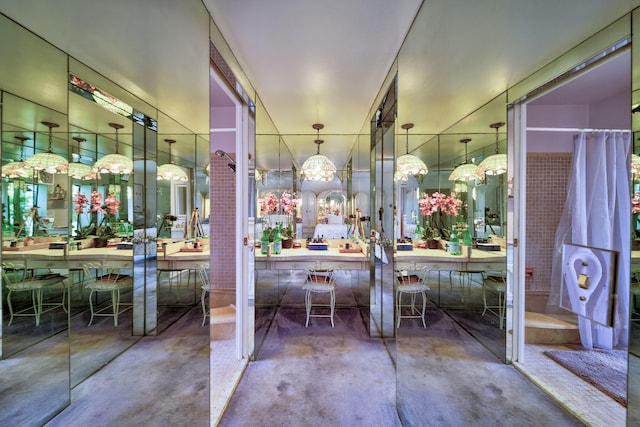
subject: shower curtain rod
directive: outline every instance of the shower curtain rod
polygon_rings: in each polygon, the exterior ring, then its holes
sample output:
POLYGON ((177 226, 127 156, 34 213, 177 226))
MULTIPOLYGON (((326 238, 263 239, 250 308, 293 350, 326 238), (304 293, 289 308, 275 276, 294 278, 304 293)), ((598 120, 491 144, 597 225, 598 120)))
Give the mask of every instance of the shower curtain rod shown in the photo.
POLYGON ((610 131, 621 132, 632 132, 628 129, 601 129, 579 128, 563 128, 541 127, 527 127, 526 130, 529 131, 552 132, 571 132, 575 133, 582 132, 606 132, 610 131))

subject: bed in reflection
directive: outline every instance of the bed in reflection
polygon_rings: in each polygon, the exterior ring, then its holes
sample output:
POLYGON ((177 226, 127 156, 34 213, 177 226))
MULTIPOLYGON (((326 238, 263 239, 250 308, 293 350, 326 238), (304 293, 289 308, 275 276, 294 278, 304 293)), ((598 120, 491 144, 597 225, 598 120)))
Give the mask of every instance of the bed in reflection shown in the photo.
POLYGON ((321 237, 328 239, 339 239, 348 238, 350 235, 359 236, 358 230, 353 225, 344 223, 344 217, 340 215, 328 215, 327 223, 317 223, 314 232, 314 238, 321 237))

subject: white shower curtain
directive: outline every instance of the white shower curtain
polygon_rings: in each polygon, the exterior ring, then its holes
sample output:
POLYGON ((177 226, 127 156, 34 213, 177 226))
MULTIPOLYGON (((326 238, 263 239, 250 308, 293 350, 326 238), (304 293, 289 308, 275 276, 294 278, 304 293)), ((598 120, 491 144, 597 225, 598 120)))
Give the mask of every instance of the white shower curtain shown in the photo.
POLYGON ((584 317, 579 317, 580 334, 583 347, 590 349, 594 347, 609 349, 619 346, 626 346, 628 342, 628 326, 630 275, 630 242, 631 204, 630 159, 630 132, 614 131, 603 131, 599 132, 582 132, 574 137, 574 156, 565 205, 556 234, 552 271, 552 280, 549 306, 559 307, 562 273, 562 244, 570 243, 617 251, 618 257, 616 288, 617 295, 614 318, 614 329, 594 323, 584 317))

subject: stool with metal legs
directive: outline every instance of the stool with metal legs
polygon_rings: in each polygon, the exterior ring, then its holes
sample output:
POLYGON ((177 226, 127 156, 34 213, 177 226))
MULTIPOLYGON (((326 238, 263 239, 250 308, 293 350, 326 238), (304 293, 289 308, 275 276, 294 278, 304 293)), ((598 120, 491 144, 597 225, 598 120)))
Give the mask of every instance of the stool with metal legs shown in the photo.
POLYGON ((483 279, 482 292, 484 309, 482 313, 483 317, 487 311, 491 312, 499 317, 499 328, 503 330, 505 316, 506 298, 506 275, 502 272, 482 272, 483 279), (487 301, 487 291, 491 291, 498 294, 498 305, 496 306, 489 305, 487 301))
POLYGON ((305 290, 305 297, 306 319, 305 327, 307 327, 311 317, 323 317, 330 318, 332 327, 334 327, 335 297, 335 278, 333 270, 308 270, 306 280, 302 288, 305 290), (317 303, 313 304, 312 297, 313 293, 318 294, 329 294, 329 304, 317 303), (312 312, 314 307, 327 307, 330 309, 329 314, 320 314, 312 312))
POLYGON ((418 318, 422 320, 423 325, 426 329, 426 322, 425 318, 426 308, 426 292, 430 290, 426 282, 429 271, 424 269, 415 274, 409 274, 409 272, 399 271, 395 271, 396 299, 396 309, 397 327, 400 327, 401 319, 405 318, 418 318), (420 311, 416 307, 416 299, 419 294, 422 300, 422 307, 420 311), (410 300, 409 304, 403 304, 402 300, 404 295, 410 295, 410 300), (405 313, 409 310, 409 314, 405 313))
POLYGON ((67 285, 63 282, 68 278, 59 274, 50 274, 28 277, 27 273, 23 265, 20 265, 4 262, 2 264, 2 276, 4 284, 8 290, 7 297, 7 303, 10 315, 8 326, 12 324, 14 317, 34 317, 36 326, 39 326, 43 309, 43 290, 49 287, 56 286, 62 284, 63 294, 63 298, 61 303, 50 304, 56 306, 62 306, 66 313, 65 300, 67 285), (15 312, 12 301, 12 294, 16 292, 31 292, 31 307, 26 308, 15 312), (13 278, 11 278, 9 272, 13 272, 13 278))
POLYGON ((101 277, 97 277, 97 270, 102 268, 100 264, 85 263, 83 267, 85 288, 90 289, 89 299, 91 316, 88 326, 92 324, 94 317, 101 316, 113 317, 114 321, 114 326, 118 326, 118 316, 125 311, 131 308, 131 304, 123 304, 120 302, 121 294, 121 289, 129 285, 130 277, 116 273, 110 273, 101 277), (111 296, 111 304, 97 311, 94 306, 93 297, 94 293, 98 294, 101 292, 109 292, 111 296), (96 270, 95 276, 90 270, 96 270), (105 312, 111 308, 110 314, 105 312), (121 306, 126 307, 121 310, 121 306))

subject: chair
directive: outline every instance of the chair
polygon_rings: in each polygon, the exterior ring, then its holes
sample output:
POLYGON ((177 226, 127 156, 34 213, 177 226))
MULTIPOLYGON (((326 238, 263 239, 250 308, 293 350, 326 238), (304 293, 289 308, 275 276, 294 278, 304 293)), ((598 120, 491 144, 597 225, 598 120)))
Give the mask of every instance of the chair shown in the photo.
POLYGON ((10 326, 14 317, 35 317, 35 326, 39 326, 42 313, 43 313, 43 305, 61 306, 67 312, 65 304, 67 284, 65 283, 66 277, 56 273, 40 275, 30 277, 25 269, 24 265, 20 265, 4 262, 2 264, 2 276, 4 284, 8 290, 7 297, 7 303, 10 314, 10 319, 8 325, 10 326), (18 311, 15 311, 12 303, 12 294, 15 292, 31 292, 32 306, 18 311), (63 288, 62 302, 51 304, 43 304, 43 290, 54 286, 63 288), (9 275, 9 271, 14 272, 9 275))
POLYGON ((408 272, 400 271, 395 271, 396 297, 396 310, 397 326, 399 329, 402 318, 420 318, 426 329, 426 322, 425 318, 426 308, 426 293, 431 288, 425 283, 429 272, 427 269, 419 270, 419 274, 408 274, 408 272), (420 294, 422 299, 422 308, 420 311, 415 308, 417 294, 420 294), (410 304, 403 304, 402 299, 405 294, 410 295, 410 304), (405 312, 409 310, 410 314, 403 314, 403 308, 405 312))
POLYGON ((505 316, 506 296, 506 277, 504 272, 482 272, 483 280, 482 293, 484 309, 482 315, 484 316, 487 311, 491 312, 499 317, 499 328, 503 330, 505 316), (487 302, 487 294, 488 290, 498 295, 498 305, 496 306, 489 305, 487 302))
POLYGON ((201 286, 201 303, 203 315, 202 327, 206 322, 206 318, 210 316, 206 303, 206 297, 210 291, 210 286, 209 269, 208 265, 197 265, 195 270, 196 270, 197 277, 200 282, 201 286))
POLYGON ((310 317, 323 317, 330 318, 332 327, 334 327, 335 295, 335 278, 333 270, 308 270, 306 280, 302 288, 306 291, 305 296, 306 320, 305 327, 307 327, 309 322, 310 317), (323 303, 312 304, 312 296, 314 294, 329 294, 330 300, 329 304, 323 303), (313 314, 313 307, 330 307, 330 314, 313 314))
POLYGON ((114 321, 114 326, 118 326, 118 315, 131 308, 131 304, 121 304, 120 300, 121 294, 121 289, 129 285, 129 276, 119 274, 110 272, 98 278, 97 271, 103 267, 99 264, 87 263, 83 265, 83 281, 87 289, 90 289, 89 300, 91 316, 88 326, 92 324, 94 317, 100 316, 113 317, 114 321), (110 292, 111 296, 111 304, 98 310, 94 309, 93 298, 94 293, 98 294, 101 292, 110 292), (104 313, 110 308, 112 309, 111 313, 104 313), (90 270, 96 270, 95 276, 90 270), (125 308, 121 310, 121 306, 125 306, 125 308))

